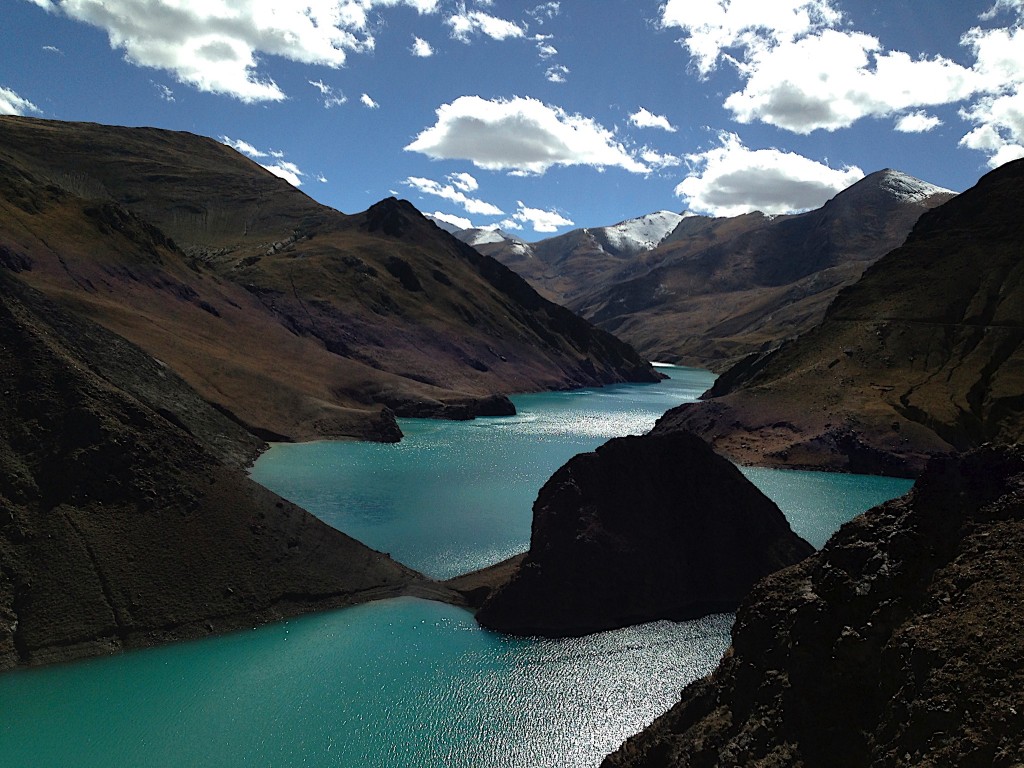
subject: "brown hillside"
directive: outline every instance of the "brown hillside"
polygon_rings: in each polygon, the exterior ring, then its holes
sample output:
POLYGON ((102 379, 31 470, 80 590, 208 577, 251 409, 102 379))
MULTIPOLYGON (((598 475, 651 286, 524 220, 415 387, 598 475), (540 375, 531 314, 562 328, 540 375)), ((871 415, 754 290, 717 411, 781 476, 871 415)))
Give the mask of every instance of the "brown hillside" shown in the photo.
POLYGON ((536 295, 520 278, 430 224, 408 203, 387 199, 362 214, 348 216, 324 207, 223 144, 186 133, 0 117, 0 263, 63 305, 93 319, 142 347, 183 376, 202 396, 263 436, 295 439, 346 435, 376 439, 397 439, 393 413, 464 418, 479 413, 507 413, 512 405, 497 394, 656 378, 652 369, 629 347, 536 295))
POLYGON ((821 325, 767 357, 751 359, 724 374, 703 403, 673 410, 660 421, 658 429, 686 428, 699 432, 725 453, 742 462, 912 475, 920 472, 929 456, 964 450, 988 441, 1015 442, 1024 434, 1024 225, 1019 206, 1024 188, 1024 162, 1014 162, 984 176, 975 187, 922 217, 907 242, 868 269, 860 281, 837 296, 821 325))

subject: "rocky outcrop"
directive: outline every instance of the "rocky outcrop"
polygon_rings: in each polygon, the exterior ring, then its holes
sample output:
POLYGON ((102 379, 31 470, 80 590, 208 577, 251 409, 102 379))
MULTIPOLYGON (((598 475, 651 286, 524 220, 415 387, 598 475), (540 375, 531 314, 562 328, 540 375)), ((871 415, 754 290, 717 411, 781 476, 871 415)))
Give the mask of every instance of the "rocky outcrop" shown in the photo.
POLYGON ((295 614, 411 592, 444 593, 422 576, 344 535, 249 480, 242 466, 261 444, 199 397, 167 367, 103 328, 68 313, 0 271, 0 635, 0 668, 48 663, 244 627, 295 614))
POLYGON ((692 434, 615 438, 593 452, 575 456, 549 479, 535 500, 530 550, 509 581, 491 592, 476 615, 482 626, 512 634, 556 636, 576 635, 658 619, 683 619, 734 609, 755 581, 778 568, 794 563, 813 551, 812 547, 793 533, 780 510, 735 468, 692 434))
POLYGON ((753 357, 724 374, 702 403, 685 405, 665 415, 656 430, 686 429, 697 432, 724 454, 742 463, 916 476, 931 457, 969 450, 986 442, 1012 443, 1024 437, 1024 234, 1019 203, 1024 192, 1024 161, 1015 161, 985 175, 975 187, 923 215, 905 243, 868 268, 859 282, 839 293, 820 325, 765 357, 753 357))
POLYGON ((844 525, 819 553, 760 582, 738 612, 731 647, 714 674, 687 687, 675 707, 605 761, 604 768, 747 766, 987 766, 1007 768, 1024 764, 1024 712, 1020 698, 1024 678, 1021 618, 1024 614, 1024 448, 985 447, 960 458, 936 459, 907 496, 876 508, 844 525))

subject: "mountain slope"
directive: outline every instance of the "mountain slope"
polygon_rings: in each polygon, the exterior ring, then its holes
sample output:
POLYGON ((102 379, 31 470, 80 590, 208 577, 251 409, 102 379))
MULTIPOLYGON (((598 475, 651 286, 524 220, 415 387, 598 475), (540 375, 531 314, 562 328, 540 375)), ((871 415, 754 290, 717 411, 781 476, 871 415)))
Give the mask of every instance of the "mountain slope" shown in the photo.
POLYGON ((134 342, 179 372, 198 393, 262 436, 294 439, 345 435, 377 439, 397 439, 393 413, 464 418, 479 413, 508 413, 512 405, 497 394, 657 378, 652 369, 631 348, 539 297, 511 272, 435 227, 407 203, 391 199, 352 217, 326 208, 221 143, 184 133, 3 117, 0 126, 0 261, 23 281, 134 342))
POLYGON ((600 326, 626 338, 651 359, 695 363, 719 369, 740 356, 771 347, 814 326, 838 291, 858 278, 865 267, 902 242, 922 212, 951 198, 952 193, 888 169, 869 175, 816 210, 797 215, 769 218, 756 213, 730 219, 686 221, 648 259, 657 261, 650 270, 629 279, 617 279, 581 293, 568 304, 600 326))
POLYGON ((404 593, 441 594, 428 580, 335 530, 249 480, 242 466, 258 448, 258 442, 207 404, 163 364, 103 328, 63 310, 0 269, 0 452, 0 668, 47 663, 246 627, 281 617, 404 593))
POLYGON ((857 283, 838 294, 821 325, 766 357, 752 358, 723 374, 704 402, 668 412, 656 429, 684 428, 699 432, 721 451, 742 462, 912 475, 920 472, 929 456, 965 450, 988 441, 1016 442, 1024 435, 1024 236, 1019 202, 1024 191, 1024 162, 1017 161, 986 174, 974 188, 922 216, 906 242, 869 268, 857 283))

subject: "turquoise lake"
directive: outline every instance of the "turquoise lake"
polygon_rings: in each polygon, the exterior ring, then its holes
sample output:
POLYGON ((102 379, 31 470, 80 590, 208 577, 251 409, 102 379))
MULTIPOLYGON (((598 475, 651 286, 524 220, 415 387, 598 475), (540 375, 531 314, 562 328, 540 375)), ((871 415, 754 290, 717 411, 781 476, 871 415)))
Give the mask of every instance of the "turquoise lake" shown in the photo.
MULTIPOLYGON (((15 768, 141 766, 339 766, 393 768, 544 766, 591 766, 677 700, 681 686, 713 669, 729 641, 731 614, 682 623, 660 622, 569 640, 513 639, 482 631, 462 609, 415 599, 398 599, 309 616, 245 632, 61 666, 0 674, 0 767, 15 768)), ((456 423, 403 419, 404 440, 396 445, 329 442, 274 446, 253 467, 253 477, 342 530, 430 575, 444 577, 485 565, 527 548, 531 505, 541 484, 567 459, 614 436, 645 432, 668 407, 696 398, 714 379, 708 372, 672 368, 669 382, 516 397, 518 416, 456 423)), ((795 530, 818 547, 846 519, 909 488, 904 479, 745 469, 745 473, 784 510, 795 530)))

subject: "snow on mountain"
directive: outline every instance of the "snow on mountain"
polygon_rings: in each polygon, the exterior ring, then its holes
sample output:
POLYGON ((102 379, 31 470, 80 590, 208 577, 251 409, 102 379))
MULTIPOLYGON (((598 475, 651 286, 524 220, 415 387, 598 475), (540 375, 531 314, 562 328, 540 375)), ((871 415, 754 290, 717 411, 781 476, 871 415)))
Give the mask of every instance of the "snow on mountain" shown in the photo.
POLYGON ((936 194, 956 194, 952 190, 946 189, 894 170, 886 169, 883 173, 883 177, 880 185, 897 199, 903 202, 913 203, 920 202, 936 194))
POLYGON ((684 216, 678 213, 662 210, 610 226, 602 228, 609 245, 617 251, 639 252, 653 249, 669 234, 675 229, 684 216))

